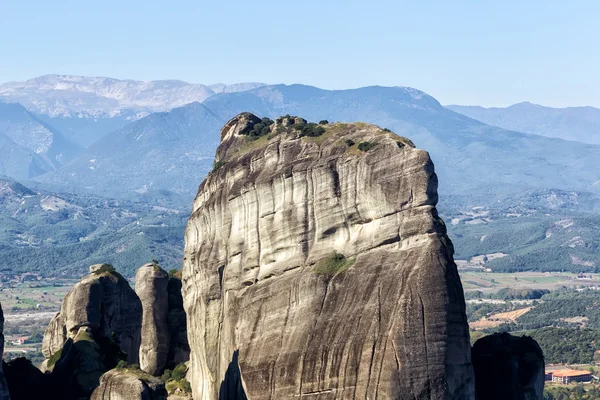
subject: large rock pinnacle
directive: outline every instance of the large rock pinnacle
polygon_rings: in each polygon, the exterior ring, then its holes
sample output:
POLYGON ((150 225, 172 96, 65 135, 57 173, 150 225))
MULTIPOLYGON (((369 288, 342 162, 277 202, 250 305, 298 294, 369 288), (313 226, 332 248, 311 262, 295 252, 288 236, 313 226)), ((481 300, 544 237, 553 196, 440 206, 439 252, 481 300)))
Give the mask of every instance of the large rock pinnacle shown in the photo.
POLYGON ((140 354, 140 368, 149 374, 155 376, 161 374, 165 367, 169 353, 170 342, 168 321, 169 305, 168 287, 169 279, 168 273, 155 264, 146 264, 137 270, 136 277, 135 290, 142 303, 143 315, 140 354))
POLYGON ((99 343, 116 343, 118 347, 126 356, 128 364, 138 363, 142 318, 142 306, 138 297, 127 281, 108 264, 90 267, 90 274, 77 283, 65 297, 60 311, 51 321, 44 334, 42 349, 44 356, 48 358, 61 351, 67 339, 75 339, 82 326, 88 328, 95 341, 99 343))
POLYGON ((182 282, 191 352, 189 377, 195 400, 215 400, 225 393, 228 398, 256 400, 298 398, 326 400, 341 399, 474 399, 474 385, 464 298, 445 225, 436 212, 437 180, 428 152, 416 149, 410 141, 376 126, 363 123, 308 125, 300 118, 284 117, 271 124, 245 112, 228 122, 223 129, 213 171, 200 186, 185 235, 185 256, 182 282))

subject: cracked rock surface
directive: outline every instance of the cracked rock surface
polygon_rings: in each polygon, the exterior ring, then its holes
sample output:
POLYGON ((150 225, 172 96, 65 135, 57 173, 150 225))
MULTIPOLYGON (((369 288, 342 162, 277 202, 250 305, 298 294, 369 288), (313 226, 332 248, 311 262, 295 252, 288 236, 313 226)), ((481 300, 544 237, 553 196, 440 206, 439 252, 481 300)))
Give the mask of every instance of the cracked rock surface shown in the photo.
POLYGON ((182 284, 191 352, 188 376, 196 400, 214 400, 227 393, 226 398, 255 400, 298 398, 325 400, 344 399, 474 399, 474 385, 464 298, 445 224, 437 215, 437 178, 428 153, 415 148, 411 141, 370 124, 323 124, 325 132, 318 137, 302 136, 293 126, 304 123, 298 118, 282 118, 270 126, 270 133, 255 140, 244 134, 261 120, 245 112, 228 122, 222 130, 214 170, 200 186, 185 235, 185 255, 182 284))

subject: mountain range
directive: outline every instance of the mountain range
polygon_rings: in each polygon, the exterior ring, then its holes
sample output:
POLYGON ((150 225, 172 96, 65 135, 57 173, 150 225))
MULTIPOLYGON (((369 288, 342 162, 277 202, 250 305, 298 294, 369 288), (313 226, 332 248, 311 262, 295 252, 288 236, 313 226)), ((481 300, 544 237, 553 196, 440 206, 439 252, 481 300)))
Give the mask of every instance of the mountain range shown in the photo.
POLYGON ((105 193, 114 189, 121 193, 143 191, 148 188, 169 190, 191 196, 195 192, 197 183, 212 166, 212 156, 218 143, 218 128, 234 115, 246 111, 272 118, 287 114, 303 115, 314 121, 325 119, 333 121, 364 121, 377 124, 412 139, 418 147, 426 149, 431 153, 440 179, 442 195, 487 193, 491 198, 534 188, 549 188, 596 192, 600 191, 600 170, 593 167, 600 156, 600 146, 511 131, 488 125, 447 109, 431 96, 412 88, 396 87, 369 87, 350 90, 330 91, 302 85, 277 85, 262 87, 244 92, 216 94, 200 104, 195 103, 164 113, 151 115, 124 127, 99 141, 67 166, 39 177, 39 181, 51 184, 84 187, 105 193))
POLYGON ((216 84, 212 85, 194 84, 176 80, 148 81, 122 80, 105 77, 87 77, 67 75, 47 75, 21 82, 11 82, 0 84, 0 101, 19 103, 41 120, 57 128, 68 138, 86 148, 107 133, 154 112, 166 111, 193 102, 200 102, 218 93, 229 93, 256 88, 265 85, 261 83, 216 84))
MULTIPOLYGON (((286 114, 301 115, 312 121, 362 121, 374 123, 411 139, 417 146, 430 152, 439 178, 440 212, 447 221, 459 221, 449 225, 450 235, 458 245, 458 256, 462 258, 508 250, 512 256, 492 261, 490 265, 500 270, 508 270, 512 267, 560 270, 564 267, 595 270, 600 264, 596 257, 600 186, 600 169, 595 165, 600 156, 600 146, 578 136, 576 141, 554 137, 550 130, 530 133, 502 128, 475 116, 464 115, 454 106, 444 107, 436 99, 421 91, 405 87, 372 87, 331 91, 303 85, 277 85, 241 84, 237 86, 214 86, 209 97, 177 107, 177 103, 164 103, 165 111, 152 111, 149 103, 136 109, 122 108, 116 116, 77 113, 76 107, 63 115, 41 114, 17 104, 0 104, 0 173, 17 179, 38 196, 52 196, 74 204, 101 204, 107 197, 136 211, 138 222, 155 213, 145 205, 174 208, 185 215, 200 182, 213 167, 213 157, 220 140, 219 129, 231 118, 244 110, 273 119, 286 114), (562 230, 563 220, 573 221, 574 225, 562 230), (480 219, 478 209, 489 214, 480 219), (551 254, 550 260, 539 254, 551 254)), ((64 255, 65 250, 82 259, 113 259, 114 241, 131 250, 131 254, 150 254, 154 251, 166 257, 170 249, 181 249, 175 231, 183 224, 179 220, 167 223, 169 228, 155 238, 160 245, 142 240, 145 236, 126 241, 135 226, 124 219, 123 227, 93 238, 101 241, 68 242, 62 235, 71 229, 79 233, 81 221, 74 214, 57 225, 56 236, 49 231, 40 235, 36 230, 36 217, 23 222, 18 234, 37 238, 31 243, 19 242, 10 231, 0 242, 10 249, 10 263, 33 264, 23 253, 23 248, 31 247, 30 256, 60 245, 53 253, 64 255), (103 250, 94 251, 95 242, 103 250)), ((48 214, 49 210, 39 209, 40 198, 23 202, 31 216, 48 214)), ((101 206, 87 216, 99 228, 106 215, 101 206)), ((520 119, 532 118, 539 106, 535 106, 520 119)), ((68 268, 81 268, 74 258, 68 268)), ((43 100, 44 96, 31 88, 33 94, 43 100)), ((68 86, 71 94, 80 86, 68 86)), ((590 133, 594 125, 588 118, 590 133)), ((5 221, 13 221, 7 213, 5 221)))
POLYGON ((148 192, 164 190, 191 195, 198 182, 211 170, 214 151, 219 143, 218 132, 224 121, 202 104, 193 102, 192 104, 166 112, 155 113, 109 134, 88 148, 75 160, 63 168, 37 178, 41 182, 54 185, 85 189, 94 193, 119 197, 137 197, 148 192))
POLYGON ((49 171, 55 170, 74 158, 81 152, 81 148, 52 127, 39 119, 19 104, 13 103, 0 103, 0 149, 2 156, 0 160, 0 174, 10 175, 18 179, 29 179, 49 171))
POLYGON ((600 144, 600 109, 592 107, 580 107, 552 108, 526 102, 522 102, 505 108, 486 108, 479 106, 467 106, 449 105, 447 108, 487 124, 496 126, 506 129, 527 133, 593 144, 600 144))

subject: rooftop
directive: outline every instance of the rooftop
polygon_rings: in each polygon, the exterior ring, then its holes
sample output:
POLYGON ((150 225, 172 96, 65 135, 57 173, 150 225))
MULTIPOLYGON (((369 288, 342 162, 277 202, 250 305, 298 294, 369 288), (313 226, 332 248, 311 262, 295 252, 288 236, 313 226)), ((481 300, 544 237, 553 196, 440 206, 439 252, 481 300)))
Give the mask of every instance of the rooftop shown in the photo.
POLYGON ((576 377, 581 376, 590 375, 591 373, 587 371, 570 369, 564 369, 566 370, 562 370, 552 371, 553 376, 560 377, 576 377))

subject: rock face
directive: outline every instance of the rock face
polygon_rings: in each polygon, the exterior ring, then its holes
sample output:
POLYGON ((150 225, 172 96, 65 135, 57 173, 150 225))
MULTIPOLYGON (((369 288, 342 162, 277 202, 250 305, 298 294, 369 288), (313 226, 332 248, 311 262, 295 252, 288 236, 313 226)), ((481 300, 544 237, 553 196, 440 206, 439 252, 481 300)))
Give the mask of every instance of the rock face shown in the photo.
POLYGON ((169 279, 168 273, 155 264, 145 264, 136 273, 135 291, 141 301, 143 312, 140 352, 139 359, 140 368, 151 375, 158 375, 162 373, 166 365, 170 347, 170 336, 168 323, 169 303, 168 287, 169 279))
POLYGON ((9 400, 10 398, 8 387, 2 367, 2 363, 1 356, 4 350, 4 337, 3 333, 4 325, 4 320, 3 311, 0 305, 0 400, 9 400))
POLYGON ((472 351, 473 363, 476 380, 476 399, 481 400, 543 400, 545 362, 542 351, 536 341, 529 337, 516 337, 506 333, 487 336, 478 340, 474 345, 472 351))
POLYGON ((437 201, 437 179, 429 155, 404 138, 369 124, 326 124, 319 128, 298 118, 281 118, 271 125, 246 112, 229 121, 223 129, 213 171, 200 186, 185 235, 183 294, 191 352, 189 377, 195 400, 232 399, 281 399, 295 397, 318 399, 474 399, 474 387, 467 322, 462 288, 453 259, 453 248, 435 208, 437 201), (247 135, 260 135, 256 141, 247 135))
POLYGON ((52 320, 45 332, 42 345, 43 357, 50 358, 61 350, 68 338, 75 339, 82 327, 89 328, 89 332, 95 342, 104 347, 116 343, 121 351, 126 355, 128 363, 138 363, 142 317, 142 306, 138 297, 126 280, 109 265, 90 266, 91 273, 76 284, 73 288, 65 297, 60 311, 52 320))
POLYGON ((100 384, 94 391, 91 396, 90 400, 167 400, 167 394, 164 384, 161 380, 139 371, 124 369, 114 369, 105 373, 100 380, 100 384))

